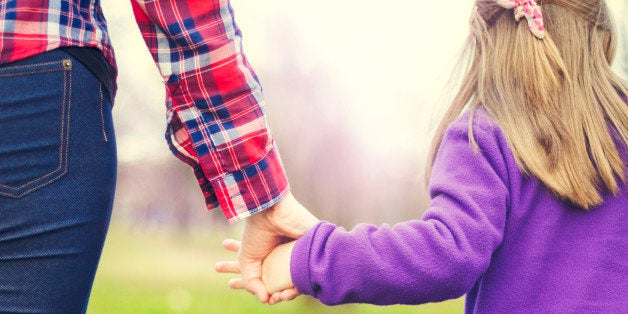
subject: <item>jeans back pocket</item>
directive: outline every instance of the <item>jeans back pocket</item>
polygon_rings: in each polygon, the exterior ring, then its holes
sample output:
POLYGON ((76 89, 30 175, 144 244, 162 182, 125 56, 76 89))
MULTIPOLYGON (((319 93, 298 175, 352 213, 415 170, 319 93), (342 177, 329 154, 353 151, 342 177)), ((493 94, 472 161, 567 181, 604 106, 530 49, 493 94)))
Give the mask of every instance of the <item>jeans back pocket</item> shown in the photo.
POLYGON ((72 62, 69 58, 62 59, 54 53, 55 61, 45 55, 0 66, 0 196, 19 198, 62 177, 67 171, 67 160, 69 143, 70 95, 72 80, 71 74, 72 62))

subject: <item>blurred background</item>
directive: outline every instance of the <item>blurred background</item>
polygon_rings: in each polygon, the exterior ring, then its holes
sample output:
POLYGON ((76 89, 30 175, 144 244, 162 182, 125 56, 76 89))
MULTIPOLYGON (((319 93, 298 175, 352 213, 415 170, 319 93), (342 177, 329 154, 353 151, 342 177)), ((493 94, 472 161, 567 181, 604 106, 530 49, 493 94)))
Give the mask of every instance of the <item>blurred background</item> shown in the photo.
MULTIPOLYGON (((267 119, 276 139, 295 196, 320 218, 351 228, 358 222, 393 223, 421 217, 428 200, 423 178, 431 131, 438 121, 439 113, 455 91, 447 84, 466 36, 472 1, 458 3, 391 0, 384 2, 350 0, 306 2, 283 0, 250 1, 232 0, 237 22, 243 32, 244 49, 264 88, 267 119)), ((245 292, 229 290, 226 284, 230 276, 214 274, 213 263, 235 257, 222 251, 220 244, 225 237, 239 237, 242 223, 228 224, 220 211, 206 212, 199 189, 190 169, 171 155, 163 137, 165 123, 163 83, 136 27, 128 0, 102 0, 117 57, 119 69, 119 88, 114 113, 118 144, 119 176, 111 228, 93 290, 88 313, 312 313, 461 313, 464 305, 462 299, 418 307, 399 306, 385 307, 354 305, 328 308, 307 297, 273 307, 259 304, 245 292)), ((614 67, 624 78, 628 77, 628 0, 608 0, 620 30, 621 43, 614 67)))

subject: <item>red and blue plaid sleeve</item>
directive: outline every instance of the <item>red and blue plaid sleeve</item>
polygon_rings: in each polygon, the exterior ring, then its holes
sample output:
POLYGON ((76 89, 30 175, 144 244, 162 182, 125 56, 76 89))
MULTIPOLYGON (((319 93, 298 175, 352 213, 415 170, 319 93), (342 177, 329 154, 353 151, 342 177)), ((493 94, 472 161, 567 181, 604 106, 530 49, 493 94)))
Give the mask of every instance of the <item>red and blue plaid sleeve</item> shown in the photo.
POLYGON ((166 138, 174 154, 193 168, 209 210, 220 206, 229 221, 233 222, 269 207, 279 201, 289 190, 288 182, 271 134, 266 122, 263 109, 264 101, 260 83, 242 51, 241 33, 234 21, 233 10, 228 0, 132 0, 135 17, 147 45, 165 81, 167 93, 166 107, 168 124, 166 138))

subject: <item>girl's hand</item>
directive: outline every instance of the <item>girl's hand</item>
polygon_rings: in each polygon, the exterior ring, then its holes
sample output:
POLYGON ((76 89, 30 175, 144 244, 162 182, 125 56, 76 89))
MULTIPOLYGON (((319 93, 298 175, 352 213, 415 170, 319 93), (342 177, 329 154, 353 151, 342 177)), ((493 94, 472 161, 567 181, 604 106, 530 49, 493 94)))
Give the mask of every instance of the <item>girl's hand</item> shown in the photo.
POLYGON ((255 294, 260 301, 264 303, 268 302, 270 297, 261 278, 262 274, 262 260, 277 246, 290 240, 299 238, 308 230, 317 224, 319 220, 296 200, 289 192, 284 198, 270 208, 248 217, 245 221, 241 245, 239 244, 238 258, 240 270, 242 276, 241 280, 233 283, 250 292, 255 294))
POLYGON ((293 288, 293 283, 291 279, 290 268, 290 260, 293 247, 296 241, 292 241, 278 246, 262 261, 262 280, 264 283, 267 291, 271 294, 279 292, 286 289, 293 288))
MULTIPOLYGON (((272 251, 266 259, 264 259, 262 268, 263 272, 262 277, 274 286, 270 286, 265 282, 266 288, 269 292, 270 296, 267 302, 271 305, 285 301, 292 300, 300 294, 293 286, 290 275, 290 263, 291 251, 295 241, 278 246, 278 248, 272 251), (284 269, 278 268, 280 266, 270 265, 275 262, 280 263, 284 263, 284 269), (267 270, 269 274, 263 273, 267 270)), ((215 264, 215 270, 220 273, 224 273, 241 274, 240 263, 236 260, 232 261, 223 261, 215 264)), ((228 239, 223 241, 223 247, 227 250, 238 253, 241 247, 241 242, 233 239, 228 239)), ((242 278, 234 278, 229 281, 229 286, 233 289, 244 289, 242 278)))

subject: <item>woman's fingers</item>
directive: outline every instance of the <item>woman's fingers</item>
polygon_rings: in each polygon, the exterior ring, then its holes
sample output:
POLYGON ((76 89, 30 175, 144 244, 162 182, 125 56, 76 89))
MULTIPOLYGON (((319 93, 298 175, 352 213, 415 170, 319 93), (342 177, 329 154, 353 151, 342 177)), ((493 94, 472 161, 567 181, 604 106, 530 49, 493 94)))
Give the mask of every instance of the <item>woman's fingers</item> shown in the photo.
MULTIPOLYGON (((262 303, 267 303, 269 300, 269 296, 268 296, 264 289, 262 293, 255 293, 250 291, 249 288, 246 288, 244 282, 242 278, 235 278, 228 281, 228 284, 231 289, 235 289, 240 290, 245 289, 255 295, 258 300, 262 303)), ((263 288, 263 284, 259 278, 257 278, 249 282, 249 286, 254 285, 256 289, 261 287, 262 288, 263 288)))
MULTIPOLYGON (((241 274, 241 270, 239 261, 222 261, 216 263, 214 267, 216 271, 220 273, 224 273, 241 274)), ((225 239, 222 243, 223 247, 227 250, 234 252, 238 252, 240 248, 240 241, 235 240, 231 239, 225 239)), ((228 281, 229 287, 233 289, 243 289, 244 287, 242 278, 235 278, 228 281)))
POLYGON ((243 289, 244 287, 242 278, 233 278, 235 279, 230 279, 228 282, 229 287, 233 289, 243 289))
POLYGON ((224 273, 241 274, 240 263, 237 261, 223 261, 221 262, 217 262, 215 265, 215 270, 220 273, 224 273))
MULTIPOLYGON (((246 283, 243 278, 236 278, 229 280, 228 284, 231 289, 245 289, 254 294, 260 302, 264 303, 268 302, 269 296, 261 279, 248 273, 249 280, 248 278, 246 283)), ((240 261, 225 261, 223 262, 219 262, 215 264, 215 270, 220 273, 225 273, 242 274, 242 270, 240 261)), ((241 245, 241 241, 231 239, 227 239, 222 242, 223 247, 227 250, 241 254, 240 253, 241 245)), ((261 266, 261 261, 253 264, 253 271, 259 271, 261 266)), ((245 273, 243 277, 248 277, 245 273)))
POLYGON ((225 239, 222 243, 223 247, 228 250, 237 253, 240 249, 241 243, 242 242, 237 240, 231 239, 225 239))
MULTIPOLYGON (((236 261, 223 261, 215 263, 215 270, 220 273, 226 273, 241 274, 240 262, 236 261)), ((222 243, 223 247, 228 250, 236 253, 239 251, 241 242, 236 240, 230 239, 225 239, 222 243)))

